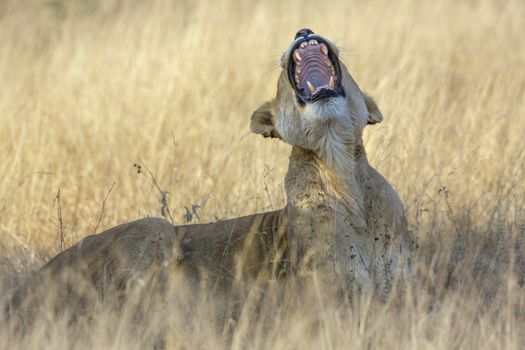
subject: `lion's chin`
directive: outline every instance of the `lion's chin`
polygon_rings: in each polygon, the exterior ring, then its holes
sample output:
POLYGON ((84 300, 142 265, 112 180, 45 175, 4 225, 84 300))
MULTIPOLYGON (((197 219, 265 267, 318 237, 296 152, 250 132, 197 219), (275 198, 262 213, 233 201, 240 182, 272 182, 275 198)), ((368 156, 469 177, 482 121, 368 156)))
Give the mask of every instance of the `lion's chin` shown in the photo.
POLYGON ((302 109, 304 118, 308 120, 326 120, 341 119, 348 118, 349 114, 348 104, 343 96, 334 97, 328 98, 305 104, 302 109))

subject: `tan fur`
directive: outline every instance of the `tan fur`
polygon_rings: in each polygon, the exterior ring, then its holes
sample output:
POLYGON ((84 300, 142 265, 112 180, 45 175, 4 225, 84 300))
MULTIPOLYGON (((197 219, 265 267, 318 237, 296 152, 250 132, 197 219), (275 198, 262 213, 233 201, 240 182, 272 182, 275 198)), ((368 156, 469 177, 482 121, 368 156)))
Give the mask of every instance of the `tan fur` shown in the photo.
MULTIPOLYGON (((263 123, 265 129, 263 135, 276 135, 293 146, 288 173, 286 177, 287 205, 289 224, 287 235, 292 266, 299 272, 323 271, 322 275, 332 280, 341 281, 346 288, 373 289, 384 295, 389 289, 394 278, 407 273, 412 245, 412 239, 408 231, 403 204, 396 193, 381 175, 368 164, 362 141, 362 131, 366 125, 382 122, 383 117, 373 99, 361 91, 342 62, 342 83, 347 96, 334 98, 324 103, 299 105, 287 76, 287 64, 291 52, 290 48, 283 56, 281 62, 283 70, 279 79, 277 96, 275 100, 264 104, 252 117, 252 131, 260 133, 263 123), (262 124, 262 115, 267 117, 262 124)), ((338 49, 332 45, 333 53, 338 49)))
POLYGON ((365 125, 379 123, 383 118, 374 101, 360 90, 344 66, 342 83, 347 94, 320 105, 299 106, 285 72, 290 50, 283 55, 283 68, 275 100, 263 104, 252 116, 251 130, 266 137, 279 138, 292 145, 289 168, 286 176, 287 206, 282 210, 200 225, 175 226, 160 218, 147 218, 118 226, 100 234, 88 237, 52 259, 43 267, 15 294, 10 307, 15 310, 36 308, 41 300, 49 297, 49 286, 59 292, 52 295, 59 308, 88 309, 94 300, 103 299, 109 295, 125 295, 131 282, 154 276, 155 280, 147 282, 162 284, 174 276, 182 276, 181 282, 194 289, 205 281, 218 292, 226 293, 234 282, 278 275, 285 264, 299 277, 315 272, 346 290, 356 289, 375 290, 385 294, 398 271, 407 271, 411 242, 406 223, 404 208, 397 194, 381 175, 368 164, 362 141, 362 131, 365 125))

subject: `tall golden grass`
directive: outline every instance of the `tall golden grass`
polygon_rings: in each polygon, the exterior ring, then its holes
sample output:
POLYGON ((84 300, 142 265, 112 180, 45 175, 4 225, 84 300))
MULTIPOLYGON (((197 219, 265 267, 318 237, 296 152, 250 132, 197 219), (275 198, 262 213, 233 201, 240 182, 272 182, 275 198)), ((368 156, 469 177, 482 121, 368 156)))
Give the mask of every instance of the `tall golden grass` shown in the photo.
POLYGON ((0 329, 0 345, 4 348, 142 348, 160 327, 168 329, 167 348, 188 347, 279 348, 521 349, 525 344, 525 6, 522 0, 496 1, 334 1, 323 3, 308 1, 250 1, 233 0, 203 1, 0 1, 0 300, 5 299, 26 275, 56 253, 85 236, 135 218, 161 215, 164 191, 176 223, 204 222, 282 207, 286 201, 283 186, 290 146, 249 134, 250 112, 275 94, 279 57, 299 28, 308 27, 336 42, 342 49, 342 57, 361 88, 374 96, 386 119, 378 126, 368 127, 365 134, 368 160, 392 183, 406 204, 410 226, 420 246, 414 257, 419 282, 399 300, 375 305, 366 299, 356 307, 338 308, 320 307, 313 298, 311 310, 284 305, 268 308, 265 320, 240 318, 228 337, 216 330, 202 312, 190 321, 161 316, 139 330, 109 311, 93 324, 69 326, 62 320, 43 319, 36 323, 35 332, 15 341, 8 327, 0 329), (187 215, 196 204, 198 215, 187 215))

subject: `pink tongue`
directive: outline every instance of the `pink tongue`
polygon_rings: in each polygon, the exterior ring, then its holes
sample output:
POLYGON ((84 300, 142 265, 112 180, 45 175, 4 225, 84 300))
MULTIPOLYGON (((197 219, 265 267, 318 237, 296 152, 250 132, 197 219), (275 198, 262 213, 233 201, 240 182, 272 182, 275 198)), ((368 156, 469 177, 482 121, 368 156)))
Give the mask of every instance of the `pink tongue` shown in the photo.
POLYGON ((299 75, 300 84, 307 94, 312 94, 308 86, 307 81, 316 89, 319 87, 324 86, 329 84, 330 74, 329 68, 326 61, 329 59, 321 53, 319 45, 310 45, 304 48, 297 48, 302 58, 300 62, 301 72, 299 75))

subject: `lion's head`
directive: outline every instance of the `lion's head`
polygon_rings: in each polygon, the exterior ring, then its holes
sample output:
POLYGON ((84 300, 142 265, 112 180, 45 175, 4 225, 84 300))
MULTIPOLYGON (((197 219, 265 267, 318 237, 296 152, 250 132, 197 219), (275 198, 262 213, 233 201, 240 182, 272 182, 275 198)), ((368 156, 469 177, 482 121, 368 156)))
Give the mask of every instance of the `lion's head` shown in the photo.
POLYGON ((252 114, 251 131, 266 137, 277 137, 289 144, 316 152, 321 152, 328 132, 336 132, 346 144, 359 142, 364 126, 381 122, 383 118, 374 101, 360 90, 339 57, 339 50, 332 42, 308 29, 299 30, 291 44, 281 57, 281 69, 276 98, 264 104, 252 114))

